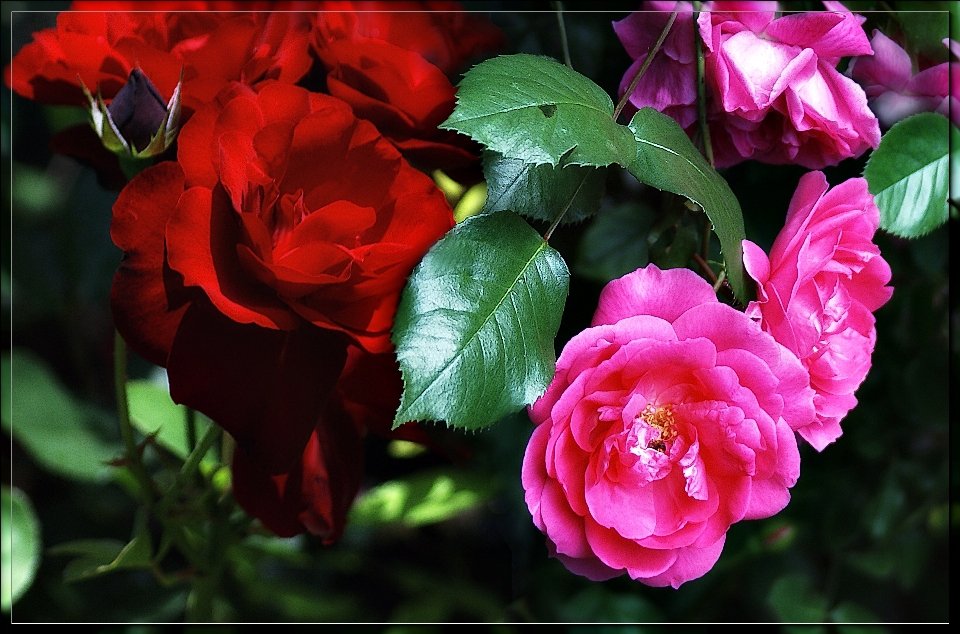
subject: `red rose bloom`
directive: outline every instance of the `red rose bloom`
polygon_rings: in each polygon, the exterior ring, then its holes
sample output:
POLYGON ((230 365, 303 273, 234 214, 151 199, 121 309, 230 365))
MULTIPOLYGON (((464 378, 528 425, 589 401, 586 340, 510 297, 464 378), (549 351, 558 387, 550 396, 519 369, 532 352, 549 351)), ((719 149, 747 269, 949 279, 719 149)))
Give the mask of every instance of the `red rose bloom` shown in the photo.
POLYGON ((195 115, 180 133, 178 163, 162 163, 144 171, 125 188, 114 208, 112 236, 125 253, 111 292, 116 325, 133 349, 152 362, 168 367, 172 397, 209 415, 235 437, 246 453, 272 473, 286 473, 305 445, 344 363, 347 337, 370 352, 390 351, 389 333, 400 293, 409 273, 429 247, 453 225, 452 213, 443 195, 428 177, 412 168, 370 123, 355 118, 348 107, 337 99, 274 82, 257 92, 235 83, 195 115))
MULTIPOLYGON (((436 14, 419 12, 369 13, 347 11, 318 13, 313 42, 315 51, 327 69, 327 87, 330 93, 350 104, 358 116, 369 120, 402 151, 406 158, 426 171, 440 168, 449 172, 477 166, 479 147, 465 136, 436 128, 454 111, 456 90, 442 70, 423 56, 428 55, 448 69, 455 68, 477 51, 488 49, 499 42, 499 31, 486 22, 468 14, 436 14), (457 48, 447 43, 455 33, 471 43, 464 48, 457 48)), ((339 6, 348 3, 330 3, 339 6)))
POLYGON ((103 12, 105 3, 81 3, 74 3, 74 8, 86 9, 97 8, 102 12, 62 12, 57 17, 57 27, 35 33, 33 42, 23 47, 6 69, 5 81, 19 95, 44 103, 86 106, 78 78, 93 91, 98 86, 107 102, 125 85, 131 71, 139 67, 158 89, 164 99, 169 99, 183 71, 182 105, 184 121, 195 110, 214 97, 230 81, 240 81, 252 85, 269 78, 293 84, 307 73, 312 63, 308 40, 310 29, 309 15, 304 13, 121 12, 117 9, 144 9, 142 3, 110 3, 110 12, 103 12))

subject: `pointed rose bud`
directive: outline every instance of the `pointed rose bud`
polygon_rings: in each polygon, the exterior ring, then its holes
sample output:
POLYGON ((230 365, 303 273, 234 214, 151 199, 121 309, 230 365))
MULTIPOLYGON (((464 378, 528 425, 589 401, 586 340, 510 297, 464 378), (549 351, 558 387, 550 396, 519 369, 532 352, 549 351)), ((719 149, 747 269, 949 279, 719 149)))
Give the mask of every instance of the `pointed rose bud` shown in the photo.
POLYGON ((138 68, 131 72, 127 83, 107 106, 98 90, 96 98, 81 81, 81 86, 90 103, 92 125, 106 148, 117 154, 140 158, 150 158, 167 150, 176 138, 179 128, 182 75, 169 102, 165 104, 159 92, 147 76, 138 68))

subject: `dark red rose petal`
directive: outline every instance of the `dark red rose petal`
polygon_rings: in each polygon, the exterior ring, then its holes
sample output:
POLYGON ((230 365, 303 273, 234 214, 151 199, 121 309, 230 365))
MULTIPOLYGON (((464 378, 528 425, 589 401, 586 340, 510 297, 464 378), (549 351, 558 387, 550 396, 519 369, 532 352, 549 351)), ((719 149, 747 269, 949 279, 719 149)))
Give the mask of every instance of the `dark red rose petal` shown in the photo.
POLYGON ((130 348, 155 365, 166 366, 168 355, 185 309, 184 303, 188 297, 180 276, 164 264, 164 237, 166 224, 176 205, 183 187, 184 175, 177 163, 167 161, 151 167, 138 174, 120 194, 113 208, 111 236, 115 244, 124 250, 124 256, 114 278, 111 294, 112 310, 117 328, 130 348))
POLYGON ((250 324, 240 324, 223 315, 207 302, 193 302, 184 314, 171 351, 167 366, 172 400, 203 412, 229 432, 251 459, 273 474, 286 473, 300 456, 313 428, 325 406, 346 359, 346 341, 340 334, 307 325, 292 331, 271 330, 250 324))
POLYGON ((242 450, 235 451, 233 463, 233 486, 235 499, 248 514, 259 519, 270 530, 282 537, 294 536, 307 530, 321 537, 325 544, 333 543, 342 535, 349 509, 362 481, 363 471, 362 438, 355 425, 336 405, 331 405, 309 438, 300 460, 288 473, 272 476, 242 450))

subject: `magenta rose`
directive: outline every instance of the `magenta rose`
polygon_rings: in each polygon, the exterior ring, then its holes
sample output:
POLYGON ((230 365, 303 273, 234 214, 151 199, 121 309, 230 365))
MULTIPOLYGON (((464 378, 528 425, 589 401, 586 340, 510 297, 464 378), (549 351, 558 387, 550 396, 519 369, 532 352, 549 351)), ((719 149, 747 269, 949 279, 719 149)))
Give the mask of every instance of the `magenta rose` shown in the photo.
MULTIPOLYGON (((902 119, 921 112, 936 112, 951 117, 955 124, 960 124, 960 108, 951 108, 950 84, 960 91, 960 65, 947 62, 927 67, 914 73, 910 56, 900 45, 875 29, 871 43, 875 55, 858 57, 851 60, 846 74, 856 81, 864 88, 871 108, 886 129, 902 119)), ((945 45, 950 46, 951 40, 944 40, 945 45)))
POLYGON ((890 299, 893 290, 889 285, 891 271, 873 240, 879 221, 879 212, 863 178, 851 179, 830 190, 822 172, 812 172, 803 176, 789 206, 785 226, 776 239, 769 257, 755 244, 745 240, 743 244, 745 269, 759 284, 758 301, 749 303, 747 315, 758 320, 763 329, 798 356, 809 372, 811 386, 815 391, 816 419, 797 431, 819 451, 841 435, 840 421, 857 403, 854 393, 869 372, 876 337, 874 312, 890 299))
POLYGON ((592 326, 568 341, 558 361, 555 378, 545 394, 528 410, 536 427, 525 452, 522 474, 525 498, 537 527, 546 534, 549 552, 574 572, 599 581, 625 573, 651 586, 678 586, 707 572, 718 560, 728 528, 736 521, 769 517, 784 508, 799 474, 799 453, 794 431, 814 420, 813 393, 801 361, 743 313, 719 302, 708 283, 686 268, 662 271, 652 264, 611 282, 602 293, 592 326))

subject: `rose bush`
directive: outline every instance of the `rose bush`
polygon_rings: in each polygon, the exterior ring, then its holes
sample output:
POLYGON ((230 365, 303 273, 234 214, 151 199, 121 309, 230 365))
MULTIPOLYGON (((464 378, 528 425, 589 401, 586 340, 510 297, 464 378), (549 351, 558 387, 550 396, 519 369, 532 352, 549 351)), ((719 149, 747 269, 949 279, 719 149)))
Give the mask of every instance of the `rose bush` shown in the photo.
MULTIPOLYGON (((703 41, 708 122, 716 167, 727 167, 748 159, 777 164, 798 164, 815 170, 878 147, 880 136, 877 120, 868 107, 863 89, 835 69, 841 57, 872 54, 871 47, 860 25, 864 19, 848 12, 794 14, 776 18, 768 3, 712 3, 706 3, 695 24, 703 41), (765 5, 765 11, 744 11, 747 5, 765 5)), ((689 7, 683 4, 674 27, 679 34, 668 36, 661 59, 654 61, 648 71, 654 74, 639 85, 630 98, 634 107, 652 106, 675 118, 692 138, 699 134, 695 106, 695 52, 692 38, 682 35, 693 25, 689 7)), ((620 90, 625 91, 666 21, 641 12, 624 19, 615 27, 623 45, 636 61, 623 79, 620 90)), ((650 8, 666 9, 667 2, 650 8)))
POLYGON ((769 517, 784 508, 799 474, 799 453, 794 431, 814 419, 813 393, 801 362, 744 314, 718 301, 710 285, 688 269, 664 270, 651 265, 611 282, 603 291, 591 326, 566 343, 558 361, 555 378, 545 394, 528 410, 536 426, 524 455, 522 475, 525 499, 537 527, 546 534, 549 552, 574 572, 598 581, 625 573, 652 586, 678 586, 707 572, 719 558, 729 526, 739 520, 769 517))
POLYGON ((125 188, 115 206, 111 234, 125 256, 113 282, 112 299, 116 327, 135 350, 151 362, 167 367, 173 399, 203 411, 236 437, 242 449, 272 473, 285 473, 300 454, 343 367, 348 340, 373 353, 391 351, 389 333, 399 296, 407 276, 428 248, 453 225, 452 213, 442 193, 427 176, 412 168, 369 122, 357 119, 342 101, 282 83, 267 83, 259 92, 235 82, 195 115, 180 133, 178 162, 163 162, 142 172, 125 188))
POLYGON ((764 330, 799 357, 809 372, 811 385, 815 391, 816 419, 797 431, 819 451, 841 436, 840 421, 857 403, 854 393, 869 372, 876 337, 874 312, 887 302, 894 291, 890 286, 891 270, 873 240, 881 218, 865 179, 851 179, 830 190, 822 172, 810 172, 802 177, 789 206, 784 228, 777 237, 768 258, 761 248, 748 240, 743 243, 745 269, 758 284, 758 300, 748 306, 747 315, 759 321, 764 330))

